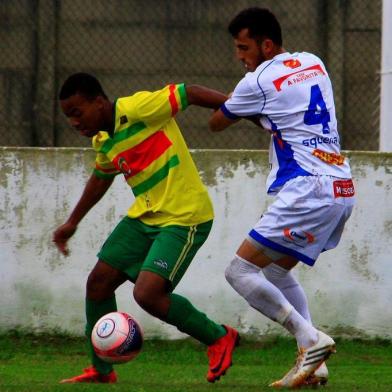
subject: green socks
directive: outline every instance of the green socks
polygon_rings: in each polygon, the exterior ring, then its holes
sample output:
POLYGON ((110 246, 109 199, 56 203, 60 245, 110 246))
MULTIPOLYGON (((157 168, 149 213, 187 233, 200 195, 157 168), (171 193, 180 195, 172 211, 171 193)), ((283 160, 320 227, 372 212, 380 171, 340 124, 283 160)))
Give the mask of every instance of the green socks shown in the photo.
POLYGON ((99 358, 98 358, 93 349, 91 341, 91 336, 92 330, 95 324, 100 318, 106 314, 117 310, 116 299, 114 295, 112 298, 101 301, 96 301, 90 300, 86 298, 85 307, 86 305, 86 318, 87 320, 85 333, 86 333, 88 345, 90 352, 90 356, 93 364, 99 373, 104 374, 109 374, 113 369, 112 365, 103 361, 99 358))
MULTIPOLYGON (((184 297, 171 293, 170 298, 171 302, 167 317, 167 323, 175 326, 181 331, 191 336, 206 345, 210 345, 218 339, 226 334, 225 328, 209 319, 205 314, 199 311, 184 297)), ((86 327, 86 334, 92 363, 100 374, 109 374, 113 369, 112 365, 103 361, 95 355, 91 342, 91 332, 96 322, 104 315, 117 310, 116 299, 114 295, 112 298, 102 301, 95 301, 86 299, 86 316, 87 320, 86 327)))
POLYGON ((191 336, 201 342, 207 345, 210 345, 218 339, 226 334, 226 329, 221 325, 217 324, 211 320, 203 313, 199 311, 184 297, 172 293, 170 296, 171 303, 169 309, 166 322, 177 327, 181 331, 191 336))

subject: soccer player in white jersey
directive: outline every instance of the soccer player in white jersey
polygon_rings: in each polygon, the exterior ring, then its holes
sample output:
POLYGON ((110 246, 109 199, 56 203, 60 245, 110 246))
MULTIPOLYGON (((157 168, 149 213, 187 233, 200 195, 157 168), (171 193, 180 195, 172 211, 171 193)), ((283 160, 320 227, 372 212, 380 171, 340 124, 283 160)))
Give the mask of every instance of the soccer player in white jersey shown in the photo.
POLYGON ((296 365, 281 379, 272 383, 272 387, 296 388, 305 384, 325 383, 329 374, 324 362, 335 350, 335 343, 332 338, 315 328, 312 323, 304 290, 290 271, 300 261, 312 267, 322 251, 334 248, 338 244, 345 224, 351 213, 354 203, 354 191, 348 160, 341 154, 331 82, 323 62, 315 55, 308 53, 289 53, 283 48, 281 28, 275 16, 268 9, 250 8, 242 11, 230 22, 229 31, 234 39, 237 57, 241 60, 248 72, 237 85, 230 97, 210 118, 209 124, 212 131, 221 131, 242 118, 253 120, 271 133, 270 159, 271 171, 267 181, 267 192, 275 196, 274 202, 250 231, 226 270, 226 278, 233 288, 254 308, 269 318, 281 324, 296 338, 299 350, 296 365))

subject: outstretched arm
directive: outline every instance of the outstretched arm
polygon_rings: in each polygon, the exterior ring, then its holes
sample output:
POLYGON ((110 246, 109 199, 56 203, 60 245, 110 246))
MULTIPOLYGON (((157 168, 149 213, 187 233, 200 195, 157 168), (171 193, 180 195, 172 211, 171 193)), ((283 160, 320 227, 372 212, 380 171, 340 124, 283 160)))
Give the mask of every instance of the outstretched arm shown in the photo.
POLYGON ((92 174, 85 187, 81 197, 66 222, 57 228, 53 234, 53 241, 62 254, 68 255, 69 251, 67 245, 68 240, 75 232, 79 223, 92 207, 102 198, 113 182, 113 179, 102 179, 93 174, 92 174))
POLYGON ((228 99, 227 95, 220 92, 203 86, 197 85, 186 85, 187 100, 189 105, 195 105, 199 106, 213 109, 217 109, 228 99))
POLYGON ((231 125, 237 122, 242 118, 247 120, 253 123, 257 126, 261 128, 263 128, 261 124, 260 123, 260 117, 256 115, 252 116, 244 117, 239 117, 235 119, 227 118, 229 117, 225 116, 221 109, 219 109, 213 113, 209 120, 209 127, 211 131, 216 132, 222 131, 231 125))
POLYGON ((226 116, 221 109, 217 109, 211 116, 209 120, 209 127, 211 131, 216 132, 222 131, 231 125, 239 121, 241 119, 239 118, 233 118, 233 119, 226 116))

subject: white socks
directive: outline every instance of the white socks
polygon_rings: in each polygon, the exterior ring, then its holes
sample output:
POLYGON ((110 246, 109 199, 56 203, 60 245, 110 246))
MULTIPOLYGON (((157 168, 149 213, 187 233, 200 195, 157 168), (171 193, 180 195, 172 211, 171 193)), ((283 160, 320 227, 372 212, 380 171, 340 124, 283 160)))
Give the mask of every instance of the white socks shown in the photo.
POLYGON ((272 263, 262 269, 262 271, 267 279, 272 283, 282 292, 285 297, 297 311, 300 315, 308 321, 311 322, 311 318, 308 306, 307 298, 304 291, 302 287, 290 271, 273 263, 272 263))
POLYGON ((276 321, 283 326, 296 337, 299 346, 307 348, 316 343, 318 338, 317 330, 303 317, 293 307, 280 290, 260 273, 260 268, 235 255, 235 257, 226 269, 225 274, 227 280, 231 285, 241 296, 245 298, 250 305, 272 320, 276 321))
POLYGON ((237 292, 248 301, 250 305, 269 318, 281 324, 286 320, 293 308, 292 306, 285 298, 278 288, 277 288, 260 274, 260 268, 250 263, 243 259, 236 256, 227 268, 225 272, 226 279, 237 292))

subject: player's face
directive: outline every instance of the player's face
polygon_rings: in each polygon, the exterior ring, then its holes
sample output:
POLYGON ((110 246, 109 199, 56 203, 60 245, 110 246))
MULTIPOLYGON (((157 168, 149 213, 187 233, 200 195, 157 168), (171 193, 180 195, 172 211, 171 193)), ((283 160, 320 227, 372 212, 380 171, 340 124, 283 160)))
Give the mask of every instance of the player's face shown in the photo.
POLYGON ((267 58, 264 53, 263 44, 264 41, 260 42, 253 38, 250 38, 248 28, 242 29, 234 40, 235 45, 236 49, 236 55, 239 60, 243 62, 244 65, 247 70, 252 72, 263 62, 268 59, 267 58))
POLYGON ((76 129, 82 136, 91 137, 95 136, 99 131, 103 129, 104 124, 103 109, 103 97, 99 96, 91 100, 79 94, 75 94, 66 99, 60 101, 61 107, 63 112, 68 119, 72 127, 76 129))

